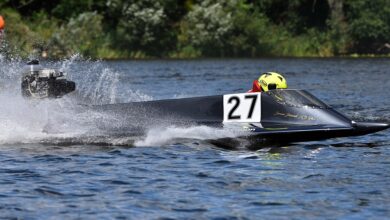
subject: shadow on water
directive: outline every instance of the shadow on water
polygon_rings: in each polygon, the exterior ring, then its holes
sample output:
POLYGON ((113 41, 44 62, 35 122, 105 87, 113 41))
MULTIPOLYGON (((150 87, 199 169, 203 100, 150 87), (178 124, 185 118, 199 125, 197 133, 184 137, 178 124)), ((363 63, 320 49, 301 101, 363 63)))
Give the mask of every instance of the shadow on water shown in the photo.
POLYGON ((339 138, 332 140, 332 139, 325 141, 321 142, 315 141, 317 142, 287 143, 282 143, 268 142, 265 140, 262 142, 252 143, 246 139, 240 138, 224 138, 212 140, 207 140, 207 142, 219 148, 226 150, 230 150, 234 151, 241 150, 256 151, 261 149, 268 148, 276 152, 280 150, 280 153, 284 153, 285 148, 282 147, 289 146, 299 146, 305 149, 309 149, 310 150, 327 147, 346 147, 350 148, 355 147, 362 147, 371 148, 385 146, 389 146, 390 142, 386 140, 374 140, 368 141, 364 138, 355 138, 355 142, 351 142, 349 138, 339 138))
POLYGON ((30 148, 42 148, 46 150, 65 149, 67 148, 72 149, 83 148, 83 150, 100 150, 128 148, 141 147, 150 147, 154 148, 159 146, 164 147, 179 145, 201 149, 208 149, 210 148, 223 151, 241 151, 254 152, 258 151, 271 153, 291 153, 299 149, 313 150, 332 147, 339 148, 374 148, 378 147, 389 146, 390 142, 387 140, 372 140, 368 141, 364 138, 357 138, 352 142, 347 138, 332 139, 321 142, 283 143, 269 143, 265 141, 262 143, 252 143, 244 138, 229 138, 207 139, 199 139, 180 137, 171 138, 158 145, 137 145, 136 143, 145 139, 145 136, 110 135, 108 136, 83 136, 61 137, 52 137, 45 139, 40 139, 36 141, 28 142, 14 143, 10 144, 4 143, 0 145, 8 147, 11 146, 17 147, 18 146, 23 149, 30 148))
POLYGON ((354 147, 371 148, 385 146, 389 146, 390 142, 380 141, 376 142, 367 142, 363 143, 355 142, 348 142, 332 144, 331 146, 334 147, 354 147))
POLYGON ((3 152, 20 152, 26 155, 31 154, 48 154, 53 155, 66 153, 67 154, 78 153, 82 152, 86 153, 99 152, 108 152, 117 150, 122 149, 127 149, 130 147, 120 146, 98 145, 92 144, 90 145, 86 144, 76 145, 78 144, 67 145, 45 144, 12 144, 10 145, 1 145, 0 148, 3 152))

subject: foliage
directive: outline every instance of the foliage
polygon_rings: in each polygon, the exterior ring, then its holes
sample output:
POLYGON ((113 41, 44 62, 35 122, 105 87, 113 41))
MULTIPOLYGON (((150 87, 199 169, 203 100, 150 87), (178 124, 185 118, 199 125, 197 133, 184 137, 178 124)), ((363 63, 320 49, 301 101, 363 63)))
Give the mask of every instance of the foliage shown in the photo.
POLYGON ((7 18, 6 19, 6 30, 3 41, 1 42, 1 46, 3 53, 8 53, 8 55, 17 55, 28 56, 31 50, 33 50, 35 45, 41 41, 41 37, 36 33, 25 23, 23 21, 19 13, 12 9, 2 10, 3 17, 7 18))
POLYGON ((133 52, 144 51, 151 55, 157 56, 163 51, 167 49, 167 45, 174 45, 173 38, 171 35, 172 31, 170 28, 167 15, 164 9, 164 3, 152 0, 137 1, 135 0, 131 1, 123 0, 108 0, 107 5, 113 12, 117 12, 120 18, 118 22, 115 34, 115 43, 114 45, 121 49, 126 47, 128 51, 133 52))
POLYGON ((195 5, 185 18, 183 22, 187 23, 182 25, 186 28, 182 30, 188 32, 187 34, 189 43, 194 46, 199 46, 205 48, 210 47, 214 48, 215 47, 219 48, 224 46, 224 41, 229 33, 233 29, 232 20, 232 13, 233 12, 229 11, 230 7, 234 7, 234 0, 228 0, 225 6, 217 1, 207 0, 199 4, 200 5, 195 5))
POLYGON ((243 1, 239 0, 229 0, 223 3, 216 1, 208 0, 194 6, 181 23, 181 32, 179 36, 179 43, 187 48, 189 44, 193 48, 200 48, 200 53, 207 56, 242 56, 255 56, 257 51, 261 51, 264 47, 263 42, 266 37, 268 22, 267 18, 261 13, 251 11, 251 6, 243 1))
POLYGON ((46 50, 51 58, 67 57, 74 53, 80 53, 86 56, 97 58, 137 58, 160 57, 186 58, 203 57, 248 57, 271 56, 329 56, 360 53, 390 53, 390 1, 386 0, 267 0, 258 1, 252 0, 85 0, 62 0, 42 1, 20 0, 1 0, 0 5, 0 14, 4 16, 7 23, 5 33, 7 43, 2 45, 2 50, 23 56, 38 56, 46 50))
POLYGON ((349 32, 351 36, 354 40, 354 46, 353 50, 357 52, 368 53, 375 53, 383 45, 390 42, 390 1, 386 0, 366 1, 360 0, 356 0, 352 1, 350 0, 346 2, 348 9, 348 17, 350 25, 349 32))
POLYGON ((71 18, 67 24, 61 26, 58 31, 54 32, 52 37, 49 42, 48 46, 50 49, 50 55, 54 57, 67 57, 79 52, 87 56, 91 56, 97 53, 97 48, 101 47, 102 31, 102 16, 94 12, 86 12, 79 15, 75 18, 71 18))
POLYGON ((231 34, 227 37, 228 43, 225 49, 227 51, 231 50, 234 56, 250 56, 252 57, 264 55, 271 55, 270 51, 271 45, 267 41, 273 35, 270 35, 270 30, 272 27, 267 17, 262 13, 258 11, 253 11, 251 5, 247 4, 240 0, 233 11, 233 17, 232 22, 233 26, 231 34))

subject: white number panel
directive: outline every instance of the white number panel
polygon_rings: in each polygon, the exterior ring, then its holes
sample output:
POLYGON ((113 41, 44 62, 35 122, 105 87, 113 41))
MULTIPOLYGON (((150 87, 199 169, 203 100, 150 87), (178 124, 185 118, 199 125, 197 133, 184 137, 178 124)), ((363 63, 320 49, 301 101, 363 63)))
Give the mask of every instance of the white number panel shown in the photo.
POLYGON ((239 94, 235 94, 223 95, 223 100, 224 122, 260 122, 261 118, 261 93, 241 93, 239 94))

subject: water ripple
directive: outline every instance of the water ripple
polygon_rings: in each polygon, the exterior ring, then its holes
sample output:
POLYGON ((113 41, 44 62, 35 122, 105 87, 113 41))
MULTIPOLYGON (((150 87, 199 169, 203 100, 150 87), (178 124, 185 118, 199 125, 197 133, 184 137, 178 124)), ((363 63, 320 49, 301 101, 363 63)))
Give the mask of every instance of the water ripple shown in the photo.
MULTIPOLYGON (((387 219, 390 214, 390 151, 389 130, 372 135, 294 144, 279 147, 271 146, 258 150, 235 149, 218 142, 214 145, 210 142, 179 136, 184 132, 178 129, 159 133, 161 137, 149 140, 149 145, 134 147, 134 135, 124 133, 123 137, 113 136, 93 127, 88 127, 83 123, 89 120, 100 122, 104 119, 104 115, 90 115, 64 114, 71 105, 73 97, 57 104, 60 108, 51 108, 54 102, 28 107, 15 95, 19 92, 8 94, 0 93, 0 119, 8 122, 0 124, 0 219, 201 219, 306 219, 329 218, 364 219, 387 219), (65 129, 67 135, 42 133, 44 118, 42 113, 47 108, 60 119, 56 130, 65 129)), ((79 96, 94 103, 119 102, 180 97, 221 94, 233 91, 246 91, 261 71, 276 70, 285 73, 291 88, 305 88, 342 112, 356 119, 389 121, 390 98, 383 91, 390 87, 388 59, 369 60, 349 59, 263 59, 257 60, 145 61, 125 61, 103 62, 72 61, 54 64, 64 67, 78 83, 83 84, 79 96), (368 69, 376 69, 370 72, 375 81, 358 80, 358 76, 366 73, 368 69), (148 81, 157 78, 152 87, 148 81), (351 78, 356 80, 352 83, 347 83, 351 78)), ((11 77, 16 77, 19 70, 19 63, 1 63, 11 77)), ((203 129, 201 134, 210 136, 210 130, 203 129)))

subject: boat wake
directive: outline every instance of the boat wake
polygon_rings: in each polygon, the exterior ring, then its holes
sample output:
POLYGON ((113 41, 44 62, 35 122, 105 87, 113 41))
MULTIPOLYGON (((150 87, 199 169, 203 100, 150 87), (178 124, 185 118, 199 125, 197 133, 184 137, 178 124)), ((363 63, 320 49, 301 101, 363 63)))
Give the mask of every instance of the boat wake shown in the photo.
POLYGON ((5 68, 0 69, 0 101, 2 105, 0 109, 0 145, 21 144, 75 145, 108 145, 131 146, 157 146, 173 144, 179 142, 191 142, 223 138, 233 138, 241 135, 231 129, 221 128, 215 128, 204 126, 186 126, 180 127, 171 125, 167 122, 154 125, 152 123, 141 129, 137 122, 125 122, 118 116, 95 111, 84 107, 85 105, 110 104, 121 102, 140 101, 150 101, 151 97, 139 91, 128 89, 124 91, 119 88, 119 73, 105 66, 102 62, 83 60, 81 56, 76 55, 68 59, 49 64, 68 74, 68 78, 76 82, 78 88, 76 92, 60 99, 29 100, 22 97, 20 91, 20 80, 23 68, 25 64, 19 59, 8 60, 3 57, 0 58, 0 65, 5 68), (123 123, 130 123, 124 130, 123 123))
POLYGON ((3 56, 0 57, 0 101, 2 104, 0 108, 0 144, 25 144, 36 143, 59 144, 74 143, 85 144, 98 142, 106 144, 123 144, 125 141, 119 141, 112 137, 105 135, 105 132, 95 126, 101 122, 113 121, 113 116, 86 110, 82 106, 86 104, 103 104, 128 101, 134 101, 151 100, 149 96, 143 94, 138 91, 129 90, 125 93, 118 90, 118 73, 105 66, 100 61, 85 61, 80 56, 76 55, 69 59, 49 64, 69 74, 68 77, 75 81, 79 86, 77 92, 69 96, 58 99, 29 100, 22 97, 20 89, 20 81, 25 63, 20 59, 7 59, 3 56), (78 64, 82 61, 83 65, 78 64))
POLYGON ((227 138, 235 138, 245 134, 244 132, 238 132, 231 129, 217 128, 205 126, 179 127, 174 126, 170 126, 166 128, 158 127, 148 130, 145 136, 135 142, 135 146, 157 146, 171 144, 179 142, 189 142, 220 139, 227 138))

